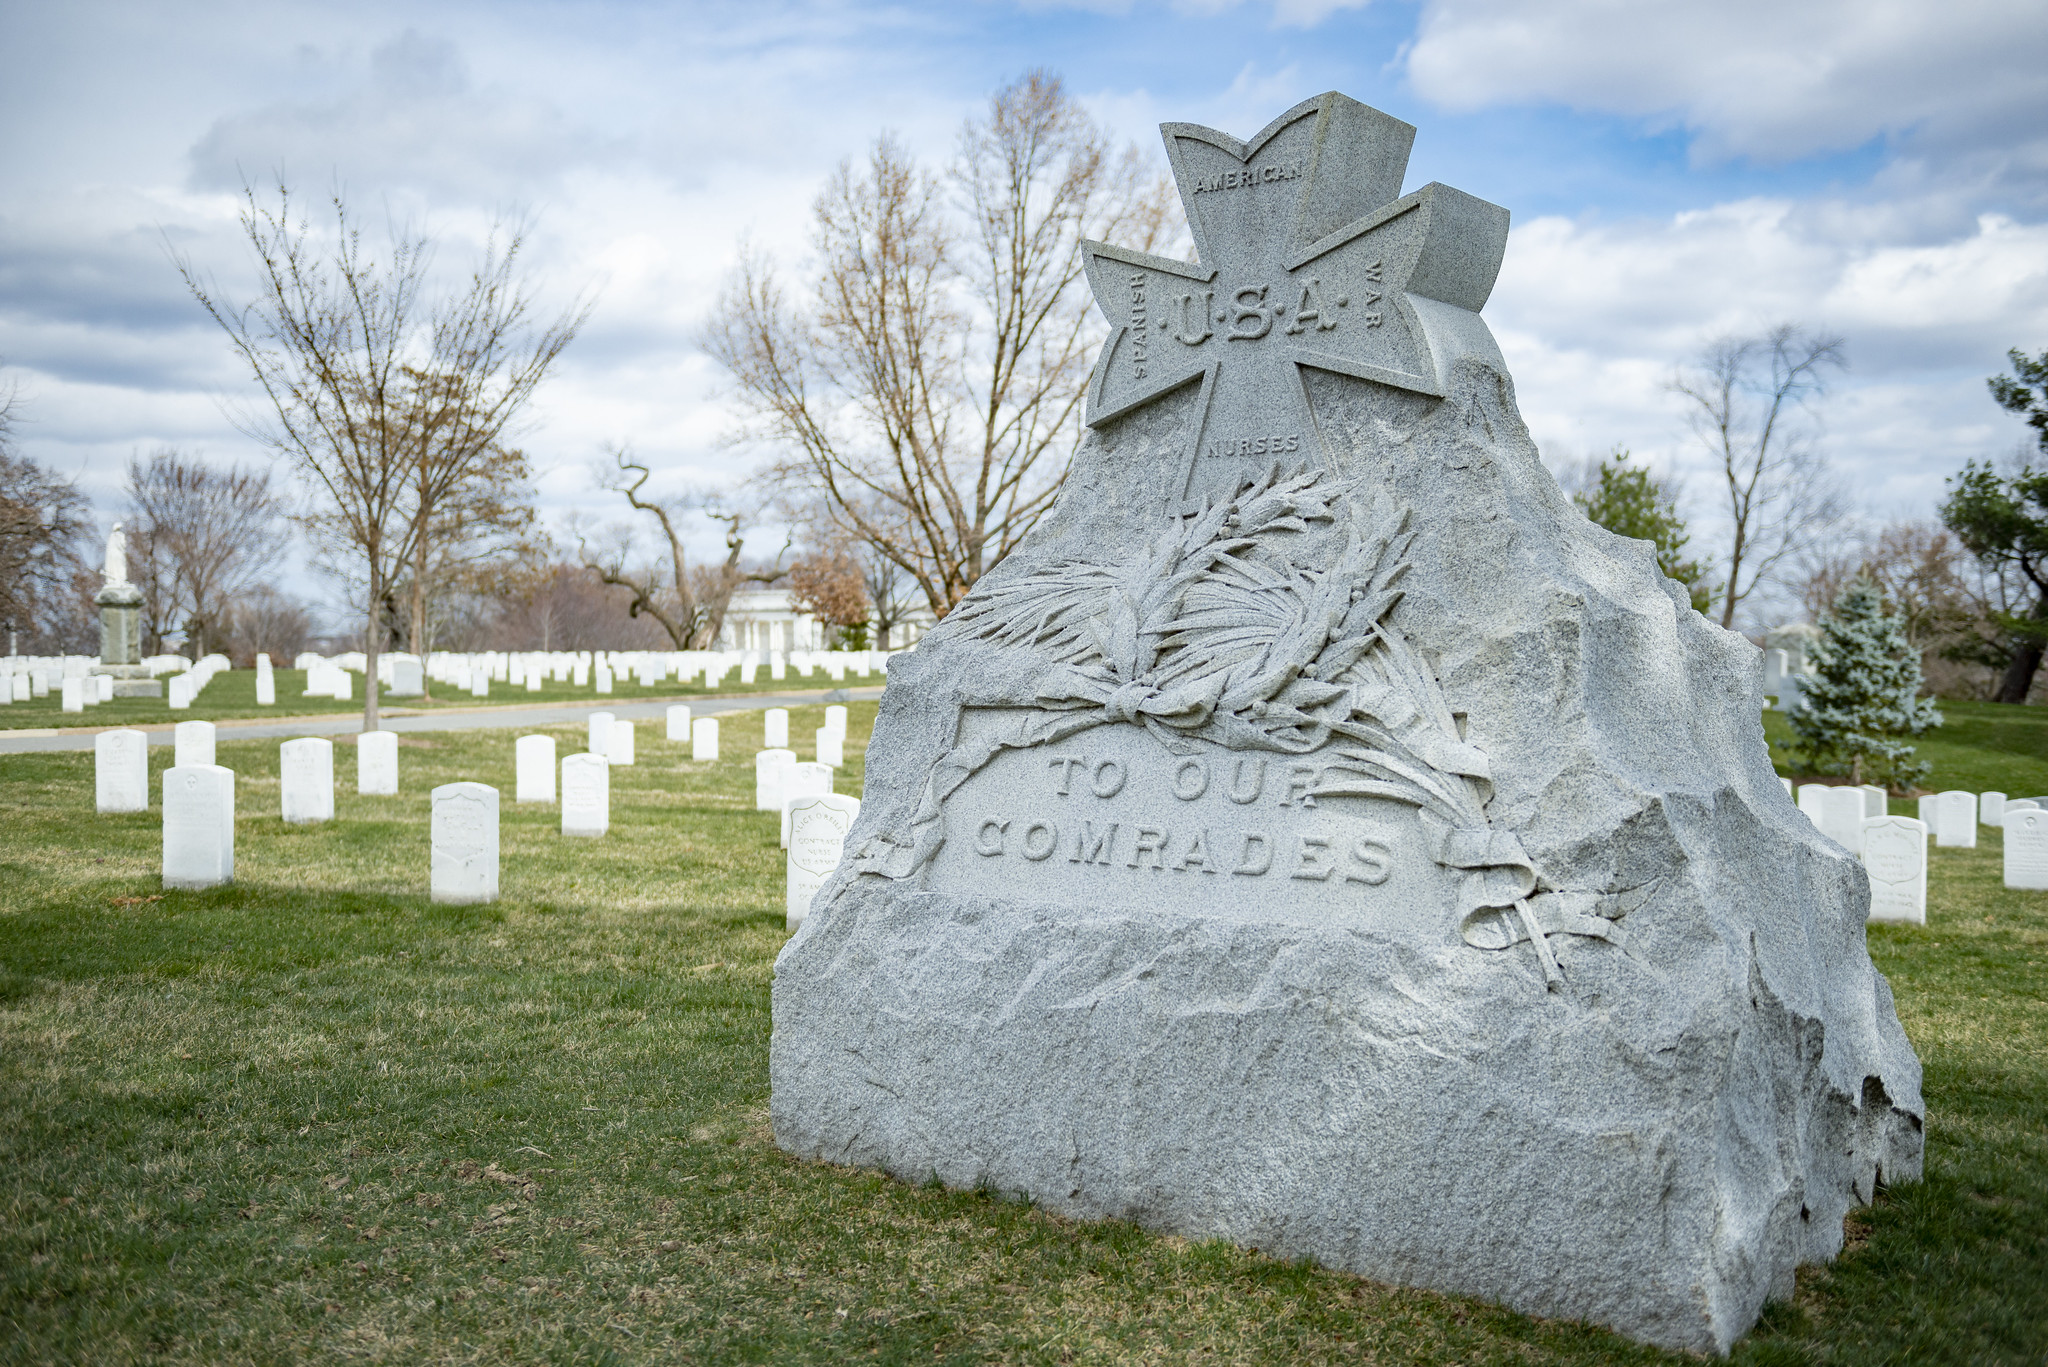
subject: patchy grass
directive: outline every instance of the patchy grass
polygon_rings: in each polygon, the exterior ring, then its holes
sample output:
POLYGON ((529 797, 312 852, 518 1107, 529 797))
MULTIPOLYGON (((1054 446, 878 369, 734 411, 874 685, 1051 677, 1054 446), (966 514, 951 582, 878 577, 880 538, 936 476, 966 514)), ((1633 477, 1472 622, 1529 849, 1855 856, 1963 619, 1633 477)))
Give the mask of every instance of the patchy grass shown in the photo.
MULTIPOLYGON (((188 709, 171 711, 166 697, 115 699, 75 713, 63 713, 58 690, 40 699, 0 706, 0 732, 32 728, 85 728, 173 723, 186 720, 272 719, 363 713, 363 677, 354 674, 354 697, 348 701, 304 696, 305 671, 276 669, 276 704, 263 708, 255 702, 255 671, 235 669, 217 674, 188 709)), ((446 685, 431 683, 432 698, 382 696, 379 707, 386 717, 435 711, 571 703, 601 704, 667 701, 687 702, 696 698, 881 685, 884 674, 848 675, 843 684, 833 682, 821 672, 800 676, 792 670, 785 681, 771 681, 764 666, 753 684, 740 684, 737 670, 729 672, 721 688, 707 691, 701 684, 667 680, 643 690, 631 675, 615 678, 613 694, 599 695, 593 687, 549 680, 537 692, 493 682, 490 697, 481 699, 446 685)))
MULTIPOLYGON (((511 788, 513 731, 405 736, 399 799, 357 798, 343 743, 337 822, 289 829, 277 818, 277 741, 220 741, 220 758, 239 773, 238 884, 205 894, 160 892, 158 813, 94 817, 89 754, 0 756, 0 1362, 781 1363, 1678 1363, 1609 1334, 1110 1223, 1068 1223, 1021 1204, 790 1160, 772 1147, 765 1122, 769 981, 783 934, 775 824, 750 808, 758 713, 724 718, 725 762, 699 765, 642 727, 641 763, 616 775, 610 836, 565 842, 555 809, 504 805, 502 901, 487 908, 437 908, 427 903, 427 789, 463 777, 511 788)), ((1936 851, 1932 926, 1871 934, 1929 1074, 1929 1177, 1855 1216, 1845 1257, 1808 1273, 1735 1354, 1737 1363, 2041 1362, 2048 1343, 2048 896, 2002 890, 1995 834, 1977 851, 1936 851)), ((873 703, 856 705, 842 790, 857 791, 873 703)), ((823 723, 813 707, 794 709, 793 735, 823 723)), ((564 748, 580 747, 580 727, 553 729, 564 748)))

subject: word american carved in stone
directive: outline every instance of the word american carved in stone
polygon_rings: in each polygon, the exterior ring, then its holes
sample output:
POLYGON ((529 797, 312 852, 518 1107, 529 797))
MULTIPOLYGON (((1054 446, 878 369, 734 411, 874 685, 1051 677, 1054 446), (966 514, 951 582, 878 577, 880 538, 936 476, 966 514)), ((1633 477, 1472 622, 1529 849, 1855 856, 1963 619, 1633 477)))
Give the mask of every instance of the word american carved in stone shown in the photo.
POLYGON ((1250 188, 1254 186, 1299 179, 1304 172, 1300 162, 1267 164, 1256 169, 1223 172, 1193 179, 1190 190, 1191 195, 1216 192, 1227 189, 1250 188))
POLYGON ((1247 143, 1195 124, 1167 124, 1163 130, 1199 256, 1199 265, 1093 242, 1085 244, 1091 289, 1116 331, 1101 353, 1089 389, 1086 422, 1097 427, 1199 382, 1174 498, 1185 511, 1261 472, 1272 457, 1298 454, 1255 447, 1273 431, 1302 433, 1299 461, 1327 468, 1331 462, 1316 431, 1301 370, 1310 367, 1440 398, 1444 391, 1438 364, 1482 332, 1475 317, 1493 286, 1507 237, 1507 211, 1439 184, 1400 195, 1413 127, 1334 93, 1296 106, 1247 143))

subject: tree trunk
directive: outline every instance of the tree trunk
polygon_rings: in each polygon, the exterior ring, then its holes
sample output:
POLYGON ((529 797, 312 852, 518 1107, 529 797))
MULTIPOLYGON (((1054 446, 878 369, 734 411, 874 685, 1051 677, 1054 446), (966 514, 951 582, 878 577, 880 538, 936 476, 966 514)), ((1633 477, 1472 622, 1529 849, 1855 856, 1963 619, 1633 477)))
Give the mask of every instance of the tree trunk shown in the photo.
POLYGON ((380 728, 379 705, 379 663, 382 628, 381 611, 384 605, 381 579, 372 569, 367 607, 365 648, 366 664, 364 732, 375 732, 380 728))
MULTIPOLYGON (((1999 703, 2024 704, 2040 667, 2046 643, 2038 637, 2030 637, 2018 643, 2011 661, 2000 683, 1995 699, 1999 703)), ((2048 620, 2048 591, 2043 591, 2037 601, 2031 618, 2037 622, 2048 620)))
POLYGON ((2042 661, 2044 650, 2044 643, 2035 639, 2023 642, 2017 647, 2001 681, 1995 700, 2000 703, 2023 704, 2026 700, 2042 661))
POLYGON ((422 701, 431 701, 431 686, 425 669, 427 658, 425 564, 425 556, 423 548, 415 561, 412 621, 409 628, 410 650, 420 662, 422 673, 422 701))

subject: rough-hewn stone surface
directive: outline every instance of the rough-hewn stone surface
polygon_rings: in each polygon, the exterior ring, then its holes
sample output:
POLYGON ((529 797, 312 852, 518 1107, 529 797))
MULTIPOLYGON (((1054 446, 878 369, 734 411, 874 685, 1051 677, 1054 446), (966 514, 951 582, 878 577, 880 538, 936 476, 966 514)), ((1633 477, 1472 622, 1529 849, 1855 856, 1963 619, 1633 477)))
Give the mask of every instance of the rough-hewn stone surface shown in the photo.
POLYGON ((1303 367, 1323 454, 1187 519, 1159 471, 1180 472, 1204 387, 1191 385, 1095 427, 1049 520, 910 654, 896 657, 867 758, 865 799, 843 862, 777 963, 771 1069, 777 1142, 800 1155, 1025 1194, 1052 1210, 1237 1242, 1399 1283, 1477 1294, 1537 1315, 1585 1318, 1669 1347, 1724 1351, 1803 1264, 1835 1254, 1849 1208, 1921 1169, 1921 1072, 1863 940, 1869 889, 1862 869, 1799 814, 1767 761, 1758 650, 1697 615, 1640 544, 1587 523, 1541 467, 1484 324, 1468 313, 1434 348, 1444 398, 1303 367))

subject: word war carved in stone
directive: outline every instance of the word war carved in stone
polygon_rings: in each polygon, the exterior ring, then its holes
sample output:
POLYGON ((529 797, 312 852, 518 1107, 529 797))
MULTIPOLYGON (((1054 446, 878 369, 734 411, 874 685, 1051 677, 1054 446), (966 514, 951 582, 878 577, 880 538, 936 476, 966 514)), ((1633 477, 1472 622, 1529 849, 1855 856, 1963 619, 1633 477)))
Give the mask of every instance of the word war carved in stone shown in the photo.
POLYGON ((1442 397, 1444 362, 1465 349, 1498 354, 1475 317, 1492 289, 1505 250, 1508 211, 1437 183, 1399 195, 1414 127, 1334 93, 1298 105, 1247 143, 1195 124, 1166 124, 1162 130, 1200 260, 1193 265, 1092 241, 1086 244, 1086 270, 1098 304, 1115 329, 1091 377, 1085 420, 1094 428, 1199 383, 1176 491, 1186 509, 1269 468, 1326 467, 1331 463, 1309 403, 1303 367, 1366 379, 1425 396, 1442 397))

